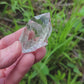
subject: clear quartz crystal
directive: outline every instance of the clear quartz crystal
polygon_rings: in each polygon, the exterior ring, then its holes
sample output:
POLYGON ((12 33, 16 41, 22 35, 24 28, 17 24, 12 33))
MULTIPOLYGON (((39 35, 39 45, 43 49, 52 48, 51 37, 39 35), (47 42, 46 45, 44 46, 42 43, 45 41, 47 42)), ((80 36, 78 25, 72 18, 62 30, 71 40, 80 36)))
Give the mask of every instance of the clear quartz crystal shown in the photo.
POLYGON ((47 45, 48 43, 47 42, 50 35, 52 31, 52 28, 50 20, 50 13, 46 13, 36 16, 34 16, 27 24, 27 25, 21 35, 19 41, 20 39, 20 41, 22 45, 22 52, 25 53, 32 52, 38 49, 39 48, 40 48, 47 45))

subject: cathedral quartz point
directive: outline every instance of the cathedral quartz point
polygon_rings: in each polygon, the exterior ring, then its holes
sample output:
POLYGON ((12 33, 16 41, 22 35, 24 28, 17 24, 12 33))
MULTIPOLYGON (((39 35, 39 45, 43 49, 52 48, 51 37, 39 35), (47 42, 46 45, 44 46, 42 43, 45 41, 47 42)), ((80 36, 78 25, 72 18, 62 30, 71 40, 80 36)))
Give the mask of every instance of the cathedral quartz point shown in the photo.
POLYGON ((24 30, 21 35, 19 39, 22 45, 22 52, 25 53, 32 52, 44 46, 48 45, 48 43, 47 42, 50 35, 52 31, 52 29, 50 17, 50 13, 45 13, 37 16, 35 16, 30 20, 29 21, 27 24, 27 25, 24 29, 24 30))

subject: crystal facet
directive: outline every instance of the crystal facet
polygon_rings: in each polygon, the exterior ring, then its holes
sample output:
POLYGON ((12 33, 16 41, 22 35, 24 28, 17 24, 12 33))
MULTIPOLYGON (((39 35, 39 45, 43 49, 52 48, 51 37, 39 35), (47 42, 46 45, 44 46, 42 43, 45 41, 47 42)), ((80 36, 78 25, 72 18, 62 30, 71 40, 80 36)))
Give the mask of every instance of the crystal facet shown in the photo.
POLYGON ((47 45, 48 43, 47 42, 50 35, 52 31, 52 28, 50 20, 50 13, 46 13, 36 16, 34 16, 27 24, 27 25, 24 30, 20 37, 20 39, 19 39, 22 45, 22 52, 25 53, 32 52, 38 49, 39 48, 40 48, 47 45))

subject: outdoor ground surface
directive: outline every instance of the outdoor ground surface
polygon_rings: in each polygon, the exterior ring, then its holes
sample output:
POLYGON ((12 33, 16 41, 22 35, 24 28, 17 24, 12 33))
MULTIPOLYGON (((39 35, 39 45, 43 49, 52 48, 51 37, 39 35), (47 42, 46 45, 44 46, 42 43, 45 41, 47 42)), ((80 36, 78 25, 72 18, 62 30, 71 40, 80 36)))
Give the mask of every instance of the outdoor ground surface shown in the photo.
POLYGON ((26 26, 25 25, 33 16, 48 12, 50 12, 51 16, 51 21, 53 30, 48 42, 48 46, 46 47, 47 51, 46 55, 42 61, 34 65, 28 74, 26 74, 22 81, 21 80, 20 84, 84 84, 83 81, 84 83, 84 0, 0 0, 0 38, 12 33, 12 32, 16 31, 22 27, 26 26))

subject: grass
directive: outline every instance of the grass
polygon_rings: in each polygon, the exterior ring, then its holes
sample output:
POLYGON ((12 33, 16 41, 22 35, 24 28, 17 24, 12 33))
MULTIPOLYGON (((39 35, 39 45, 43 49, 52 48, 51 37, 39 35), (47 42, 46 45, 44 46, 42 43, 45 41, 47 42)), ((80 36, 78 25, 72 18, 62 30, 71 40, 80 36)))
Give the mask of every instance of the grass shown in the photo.
POLYGON ((18 24, 18 22, 28 22, 30 18, 36 15, 47 12, 50 12, 51 16, 51 21, 53 30, 48 42, 49 43, 47 47, 46 46, 47 51, 46 55, 42 61, 34 65, 28 74, 26 74, 22 81, 21 80, 20 84, 82 84, 81 80, 83 75, 84 74, 80 71, 80 67, 83 67, 82 60, 84 55, 82 54, 82 50, 79 49, 79 47, 77 47, 80 40, 80 39, 75 38, 75 36, 83 37, 84 32, 84 28, 83 24, 82 19, 84 16, 84 1, 82 0, 71 0, 72 5, 68 6, 65 5, 70 3, 69 0, 61 0, 59 4, 59 0, 55 0, 55 2, 53 3, 54 0, 50 1, 51 0, 45 0, 40 1, 36 0, 33 1, 29 0, 11 0, 8 2, 5 0, 4 1, 0 1, 0 4, 5 7, 0 15, 0 17, 6 17, 6 16, 12 20, 11 25, 7 25, 6 21, 5 24, 2 21, 0 24, 0 32, 3 32, 3 36, 7 35, 19 29, 25 25, 18 24), (75 50, 78 54, 74 56, 73 50, 75 50), (18 17, 19 14, 22 17, 18 17), (71 36, 68 35, 71 34, 71 36), (37 4, 39 5, 34 5, 37 4), (62 5, 63 3, 64 5, 62 5), (43 1, 45 2, 42 2, 43 1))

